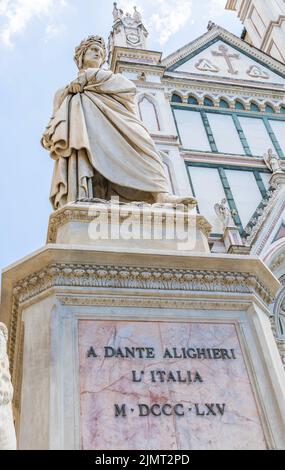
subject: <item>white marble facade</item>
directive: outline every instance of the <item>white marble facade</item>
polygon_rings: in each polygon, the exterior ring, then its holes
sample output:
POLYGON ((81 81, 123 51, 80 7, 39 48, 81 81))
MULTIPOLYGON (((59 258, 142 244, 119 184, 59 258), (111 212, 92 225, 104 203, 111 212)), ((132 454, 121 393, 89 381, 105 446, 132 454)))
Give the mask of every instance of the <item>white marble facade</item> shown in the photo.
POLYGON ((256 47, 262 50, 278 60, 285 62, 284 48, 285 36, 285 5, 283 0, 272 0, 268 1, 252 0, 228 0, 226 6, 227 9, 237 11, 239 17, 243 23, 247 31, 247 35, 246 39, 252 43, 256 47))

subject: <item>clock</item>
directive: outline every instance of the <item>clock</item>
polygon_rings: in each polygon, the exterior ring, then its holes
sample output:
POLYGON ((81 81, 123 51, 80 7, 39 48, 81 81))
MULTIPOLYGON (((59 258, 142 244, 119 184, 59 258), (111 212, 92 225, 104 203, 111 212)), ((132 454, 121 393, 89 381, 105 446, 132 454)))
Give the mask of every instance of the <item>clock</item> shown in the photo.
POLYGON ((127 41, 132 44, 139 44, 140 40, 140 39, 138 35, 134 33, 131 33, 127 35, 127 41))

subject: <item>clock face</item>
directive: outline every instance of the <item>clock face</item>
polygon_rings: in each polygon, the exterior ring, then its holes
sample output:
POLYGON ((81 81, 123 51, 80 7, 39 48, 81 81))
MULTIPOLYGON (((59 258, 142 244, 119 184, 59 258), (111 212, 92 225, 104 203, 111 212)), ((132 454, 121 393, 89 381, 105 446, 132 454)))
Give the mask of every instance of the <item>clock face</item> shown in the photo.
POLYGON ((131 33, 127 35, 127 41, 132 44, 138 44, 140 41, 140 39, 138 35, 134 33, 131 33))

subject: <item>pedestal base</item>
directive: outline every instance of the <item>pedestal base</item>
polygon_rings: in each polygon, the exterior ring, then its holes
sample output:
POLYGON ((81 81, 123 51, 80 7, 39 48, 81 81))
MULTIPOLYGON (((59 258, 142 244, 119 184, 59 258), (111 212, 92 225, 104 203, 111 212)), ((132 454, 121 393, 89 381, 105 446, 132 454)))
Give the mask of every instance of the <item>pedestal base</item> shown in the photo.
POLYGON ((175 253, 176 255, 104 251, 100 248, 50 245, 4 272, 2 283, 2 316, 11 329, 10 357, 15 387, 15 405, 20 449, 180 449, 285 449, 285 375, 270 326, 268 305, 279 288, 279 283, 261 261, 253 257, 241 256, 175 253))
POLYGON ((96 202, 81 202, 70 204, 52 214, 50 219, 47 243, 82 245, 115 251, 128 249, 128 250, 148 252, 154 251, 161 253, 173 254, 179 251, 209 253, 208 237, 211 230, 211 226, 204 217, 193 211, 189 212, 187 206, 181 205, 175 206, 167 205, 136 203, 125 204, 100 200, 96 202))

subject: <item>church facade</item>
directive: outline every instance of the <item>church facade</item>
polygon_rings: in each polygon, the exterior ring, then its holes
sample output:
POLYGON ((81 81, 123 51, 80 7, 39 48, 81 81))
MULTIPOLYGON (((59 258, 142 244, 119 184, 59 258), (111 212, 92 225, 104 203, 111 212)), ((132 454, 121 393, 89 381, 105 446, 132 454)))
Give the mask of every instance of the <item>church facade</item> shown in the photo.
MULTIPOLYGON (((116 19, 110 38, 110 62, 112 70, 121 73, 135 82, 138 90, 137 105, 139 115, 152 134, 158 148, 164 152, 164 164, 171 191, 176 194, 188 192, 198 199, 198 211, 205 216, 212 226, 210 241, 212 253, 227 253, 222 224, 215 211, 215 205, 226 199, 242 241, 243 251, 261 257, 281 283, 285 285, 285 189, 282 175, 273 175, 274 170, 267 165, 264 156, 271 148, 280 162, 280 167, 285 171, 285 66, 224 29, 211 23, 204 35, 165 58, 161 59, 161 54, 147 50, 145 27, 134 21, 132 25, 139 40, 137 48, 129 41, 127 32, 123 41, 123 28, 117 26, 124 19, 116 19)), ((283 301, 285 294, 285 288, 280 291, 276 303, 272 307, 272 324, 285 366, 285 322, 283 301)))

